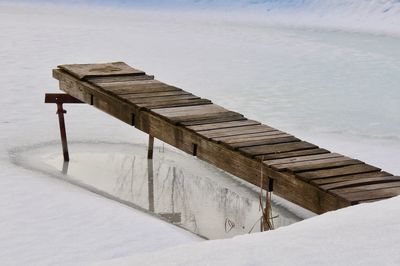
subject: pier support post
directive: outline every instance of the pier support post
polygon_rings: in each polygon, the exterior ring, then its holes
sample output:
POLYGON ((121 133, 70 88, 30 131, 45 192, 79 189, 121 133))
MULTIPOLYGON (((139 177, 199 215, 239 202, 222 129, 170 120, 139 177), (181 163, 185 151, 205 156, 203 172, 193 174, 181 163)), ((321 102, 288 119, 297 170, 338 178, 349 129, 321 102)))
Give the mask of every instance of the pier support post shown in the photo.
POLYGON ((45 96, 45 103, 56 103, 57 105, 57 113, 59 121, 59 125, 61 138, 63 154, 64 161, 67 162, 69 161, 69 155, 67 141, 65 122, 64 115, 67 111, 63 109, 63 104, 66 103, 81 103, 83 102, 75 98, 68 94, 62 93, 46 93, 45 96))
POLYGON ((153 155, 154 141, 154 137, 150 135, 149 134, 148 149, 148 153, 147 158, 149 159, 153 159, 153 155))
POLYGON ((59 125, 61 138, 62 146, 64 161, 67 162, 69 161, 69 156, 67 140, 66 132, 64 115, 66 112, 67 111, 63 109, 63 104, 61 103, 57 103, 57 113, 59 121, 59 125))
POLYGON ((154 207, 154 183, 153 166, 153 162, 150 158, 148 161, 148 191, 149 211, 154 212, 155 208, 154 207))
POLYGON ((272 178, 268 177, 268 190, 266 191, 271 192, 273 192, 273 182, 274 180, 272 178))

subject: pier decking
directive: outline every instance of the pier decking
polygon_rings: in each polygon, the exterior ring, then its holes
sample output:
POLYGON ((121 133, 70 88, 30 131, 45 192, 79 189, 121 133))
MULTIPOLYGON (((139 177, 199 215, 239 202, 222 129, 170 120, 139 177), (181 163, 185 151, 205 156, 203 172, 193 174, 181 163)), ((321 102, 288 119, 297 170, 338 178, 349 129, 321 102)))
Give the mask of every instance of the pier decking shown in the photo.
POLYGON ((181 89, 156 80, 142 71, 132 68, 121 62, 104 64, 62 65, 53 70, 53 77, 59 80, 60 88, 74 99, 68 98, 65 102, 85 102, 107 113, 140 130, 149 134, 151 148, 154 137, 178 148, 255 185, 265 188, 286 199, 318 214, 359 203, 389 198, 400 194, 400 178, 360 161, 324 149, 257 121, 251 120, 236 112, 229 110, 181 89))

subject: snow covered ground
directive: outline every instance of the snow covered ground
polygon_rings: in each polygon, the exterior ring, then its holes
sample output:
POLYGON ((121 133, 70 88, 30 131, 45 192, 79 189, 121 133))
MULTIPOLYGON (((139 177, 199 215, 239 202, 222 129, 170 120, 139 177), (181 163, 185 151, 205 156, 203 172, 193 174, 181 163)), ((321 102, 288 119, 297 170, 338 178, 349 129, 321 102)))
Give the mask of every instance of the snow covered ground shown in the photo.
POLYGON ((273 231, 241 236, 228 240, 214 240, 196 244, 192 244, 164 250, 159 252, 139 254, 125 258, 94 264, 100 266, 118 265, 122 266, 146 264, 150 265, 298 265, 400 265, 399 241, 400 235, 400 196, 386 201, 361 205, 336 211, 319 216, 273 231))
MULTIPOLYGON (((21 168, 13 163, 12 158, 18 150, 41 146, 50 141, 58 142, 58 130, 54 106, 42 104, 44 92, 57 92, 58 85, 51 77, 51 68, 64 63, 104 62, 120 60, 153 74, 160 80, 179 86, 228 107, 328 148, 379 166, 395 174, 400 174, 400 116, 400 93, 397 88, 400 83, 400 39, 396 36, 400 31, 398 1, 362 1, 361 7, 347 10, 365 10, 340 21, 341 8, 329 15, 329 5, 308 16, 316 2, 301 11, 279 12, 279 5, 270 10, 276 15, 270 17, 224 13, 165 11, 84 7, 80 8, 62 6, 0 3, 0 90, 2 94, 0 100, 0 257, 1 265, 75 265, 138 254, 127 261, 140 262, 196 264, 206 259, 208 264, 226 263, 250 265, 270 263, 281 264, 342 264, 349 261, 353 264, 398 264, 399 217, 398 198, 377 203, 350 208, 318 217, 272 232, 224 241, 213 241, 161 251, 166 248, 201 241, 184 231, 137 211, 46 175, 21 168), (393 6, 386 11, 376 7, 380 3, 393 6), (353 32, 372 30, 374 35, 353 32)), ((67 106, 67 127, 70 141, 86 142, 145 143, 145 136, 116 120, 88 106, 67 106)))

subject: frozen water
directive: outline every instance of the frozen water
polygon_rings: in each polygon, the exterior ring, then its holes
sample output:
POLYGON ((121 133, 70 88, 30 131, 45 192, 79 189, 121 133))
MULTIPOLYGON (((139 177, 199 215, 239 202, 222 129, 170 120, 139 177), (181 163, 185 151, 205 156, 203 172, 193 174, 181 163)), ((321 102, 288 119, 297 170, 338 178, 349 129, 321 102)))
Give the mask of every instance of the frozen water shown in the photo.
MULTIPOLYGON (((42 145, 38 147, 21 151, 15 154, 15 161, 18 165, 43 172, 62 179, 143 211, 151 213, 189 231, 208 239, 227 238, 237 235, 253 232, 259 232, 261 212, 259 206, 259 191, 242 185, 240 181, 220 170, 196 159, 191 156, 174 152, 163 148, 155 149, 154 160, 147 160, 146 146, 104 143, 86 144, 75 144, 71 145, 70 162, 64 162, 61 154, 58 145, 42 145)), ((272 209, 274 226, 278 228, 301 220, 300 216, 307 219, 309 215, 304 216, 305 210, 298 214, 292 213, 282 206, 282 201, 273 201, 272 209)))

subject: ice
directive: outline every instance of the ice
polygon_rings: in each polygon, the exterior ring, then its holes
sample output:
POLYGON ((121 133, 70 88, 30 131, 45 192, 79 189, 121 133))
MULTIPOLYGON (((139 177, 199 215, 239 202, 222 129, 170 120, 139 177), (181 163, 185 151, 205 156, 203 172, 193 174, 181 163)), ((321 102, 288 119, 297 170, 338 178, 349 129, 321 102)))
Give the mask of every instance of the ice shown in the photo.
MULTIPOLYGON (((32 147, 14 154, 15 163, 26 168, 43 172, 112 199, 170 222, 195 234, 209 239, 228 238, 238 235, 259 232, 262 213, 259 207, 259 189, 254 186, 244 186, 243 182, 216 168, 189 155, 161 147, 154 150, 154 160, 146 160, 147 152, 145 145, 134 145, 127 143, 70 143, 70 162, 64 162, 58 146, 53 144, 44 144, 40 147, 32 147)), ((297 211, 289 211, 276 195, 272 199, 272 215, 275 228, 291 224, 312 216, 304 215, 305 210, 297 211)))

